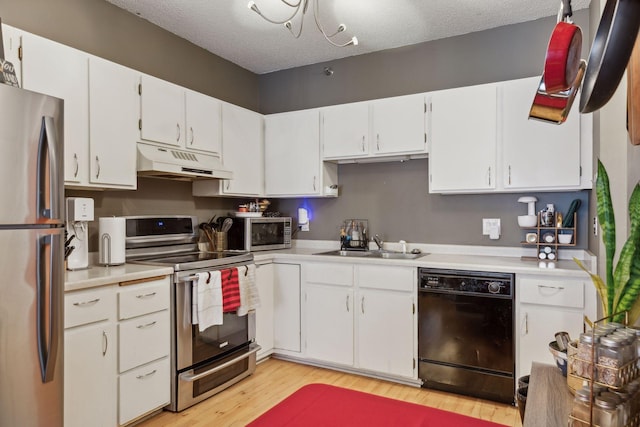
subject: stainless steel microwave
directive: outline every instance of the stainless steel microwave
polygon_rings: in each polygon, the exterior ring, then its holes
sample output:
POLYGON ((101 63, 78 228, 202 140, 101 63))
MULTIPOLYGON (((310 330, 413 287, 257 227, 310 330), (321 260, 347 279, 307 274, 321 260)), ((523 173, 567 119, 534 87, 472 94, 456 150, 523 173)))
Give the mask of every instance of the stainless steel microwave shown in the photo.
POLYGON ((235 218, 232 226, 228 233, 228 248, 233 250, 256 251, 282 249, 291 248, 292 222, 292 217, 259 217, 257 218, 235 218))

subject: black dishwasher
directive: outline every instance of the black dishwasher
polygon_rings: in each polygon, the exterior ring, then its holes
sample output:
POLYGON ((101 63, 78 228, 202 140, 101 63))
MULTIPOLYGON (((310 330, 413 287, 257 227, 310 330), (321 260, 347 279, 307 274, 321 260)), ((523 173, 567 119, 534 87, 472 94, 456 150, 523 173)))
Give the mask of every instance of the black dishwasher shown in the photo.
POLYGON ((473 396, 489 400, 513 404, 515 388, 515 342, 513 334, 514 304, 514 274, 486 272, 420 268, 418 272, 419 289, 418 302, 419 323, 418 328, 418 339, 419 375, 424 387, 473 396))

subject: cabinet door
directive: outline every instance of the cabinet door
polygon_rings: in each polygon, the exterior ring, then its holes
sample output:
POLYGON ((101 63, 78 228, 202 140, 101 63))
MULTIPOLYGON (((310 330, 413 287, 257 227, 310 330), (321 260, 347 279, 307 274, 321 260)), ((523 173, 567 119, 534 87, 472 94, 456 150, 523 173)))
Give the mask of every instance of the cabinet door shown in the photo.
POLYGON ((199 150, 217 154, 221 153, 221 132, 222 128, 221 115, 222 102, 216 99, 194 91, 185 90, 186 116, 186 148, 199 150))
POLYGON ((184 127, 185 115, 185 109, 184 88, 144 74, 141 78, 141 91, 140 114, 141 118, 140 135, 143 140, 158 142, 180 147, 184 147, 185 133, 184 127))
POLYGON ((332 159, 349 158, 365 156, 369 154, 369 102, 360 102, 358 103, 346 104, 333 106, 322 109, 322 121, 323 139, 322 143, 323 151, 323 159, 332 159))
POLYGON ((429 189, 430 193, 445 192, 460 192, 496 189, 496 123, 497 93, 495 85, 480 85, 435 92, 430 95, 430 117, 428 130, 429 150, 429 189))
POLYGON ((300 352, 301 346, 300 286, 300 266, 292 264, 274 264, 274 344, 275 348, 294 352, 300 352))
POLYGON ((321 190, 320 171, 319 126, 319 110, 305 110, 265 116, 265 182, 267 195, 319 195, 321 190))
POLYGON ((95 426, 112 427, 117 425, 117 404, 116 329, 114 324, 109 322, 102 323, 65 330, 64 337, 64 427, 77 427, 95 426))
POLYGON ((414 320, 414 303, 412 294, 388 291, 360 289, 355 309, 358 316, 358 331, 357 335, 358 349, 358 367, 387 374, 408 377, 414 377, 414 341, 415 337, 414 320))
POLYGON ((161 408, 170 403, 171 397, 171 386, 170 381, 171 377, 169 357, 166 357, 157 361, 134 369, 120 376, 119 385, 119 424, 124 425, 137 418, 161 408))
POLYGON ((577 108, 573 108, 566 122, 560 125, 556 125, 528 119, 529 110, 540 81, 538 77, 505 82, 501 85, 502 99, 502 110, 503 182, 504 188, 521 189, 543 189, 563 187, 579 187, 581 182, 580 115, 577 108))
POLYGON ((168 310, 164 310, 159 312, 119 322, 119 372, 121 373, 138 366, 169 355, 170 349, 170 336, 171 332, 170 323, 170 315, 168 310))
POLYGON ((307 284, 306 289, 305 314, 306 326, 306 357, 328 362, 351 366, 353 365, 354 322, 353 307, 353 289, 349 287, 307 284))
POLYGON ((91 57, 89 63, 89 73, 90 163, 89 182, 99 185, 130 188, 135 189, 137 184, 136 175, 136 154, 138 98, 137 89, 138 73, 130 69, 96 57, 91 57))
POLYGON ((263 136, 264 120, 262 115, 224 102, 222 109, 222 129, 223 165, 234 173, 232 180, 223 180, 223 194, 250 196, 259 196, 263 194, 264 171, 264 157, 263 136))
POLYGON ((2 30, 4 53, 4 59, 10 62, 14 67, 16 76, 21 87, 22 87, 22 73, 21 75, 22 65, 19 50, 21 46, 21 41, 23 32, 6 24, 2 24, 2 30))
POLYGON ((88 163, 89 116, 88 85, 88 55, 80 51, 25 32, 22 37, 23 58, 22 63, 23 88, 64 99, 64 159, 65 183, 87 183, 89 170, 88 163))
POLYGON ((260 307, 256 308, 256 342, 261 346, 261 350, 257 354, 257 358, 260 359, 272 353, 274 346, 274 268, 273 264, 266 264, 262 265, 256 265, 256 281, 260 298, 260 307))
POLYGON ((372 145, 374 154, 413 153, 426 153, 425 118, 425 98, 423 94, 418 94, 377 100, 372 102, 372 120, 373 138, 372 145))

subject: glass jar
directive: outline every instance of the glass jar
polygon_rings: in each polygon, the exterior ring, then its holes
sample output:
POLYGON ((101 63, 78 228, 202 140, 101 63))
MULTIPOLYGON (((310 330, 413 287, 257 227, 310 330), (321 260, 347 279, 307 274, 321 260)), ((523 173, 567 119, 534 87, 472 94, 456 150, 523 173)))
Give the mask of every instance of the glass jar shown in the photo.
POLYGON ((579 376, 583 378, 591 379, 593 357, 597 357, 597 350, 599 341, 599 337, 594 335, 590 332, 585 332, 580 335, 580 339, 578 345, 577 359, 574 368, 574 372, 579 376))
POLYGON ((616 399, 606 395, 600 395, 595 398, 593 412, 593 425, 596 425, 600 427, 623 427, 618 416, 618 411, 616 399))
POLYGON ((569 424, 569 427, 590 427, 591 411, 591 405, 592 401, 591 396, 591 392, 588 386, 583 387, 583 388, 576 390, 571 412, 571 416, 569 424))
POLYGON ((626 426, 629 422, 631 418, 631 396, 629 392, 623 389, 619 389, 617 390, 612 390, 610 393, 614 395, 619 399, 617 406, 619 411, 618 415, 621 425, 626 426))
POLYGON ((624 364, 625 360, 625 342, 618 337, 610 335, 601 338, 597 350, 597 362, 596 377, 597 381, 610 387, 619 387, 623 385, 620 369, 624 364))

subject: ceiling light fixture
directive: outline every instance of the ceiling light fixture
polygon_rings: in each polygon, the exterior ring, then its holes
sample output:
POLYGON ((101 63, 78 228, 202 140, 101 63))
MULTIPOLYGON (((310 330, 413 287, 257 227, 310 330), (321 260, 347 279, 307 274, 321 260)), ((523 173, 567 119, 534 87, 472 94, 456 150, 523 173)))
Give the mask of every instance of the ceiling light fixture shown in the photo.
POLYGON ((296 2, 291 2, 287 0, 280 1, 293 10, 292 14, 287 18, 281 21, 271 19, 264 15, 253 0, 248 2, 248 8, 254 11, 265 20, 273 24, 282 25, 290 31, 295 38, 299 38, 302 32, 304 22, 304 18, 310 2, 313 2, 313 14, 315 23, 318 29, 329 43, 337 47, 344 47, 352 45, 358 45, 358 39, 354 36, 348 41, 344 43, 336 43, 331 39, 346 30, 346 25, 339 23, 337 30, 331 34, 326 33, 319 20, 319 4, 320 0, 299 0, 296 2), (292 22, 301 10, 301 15, 299 28, 297 32, 294 31, 292 22))

